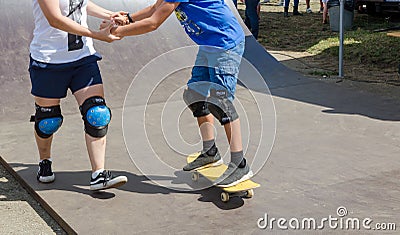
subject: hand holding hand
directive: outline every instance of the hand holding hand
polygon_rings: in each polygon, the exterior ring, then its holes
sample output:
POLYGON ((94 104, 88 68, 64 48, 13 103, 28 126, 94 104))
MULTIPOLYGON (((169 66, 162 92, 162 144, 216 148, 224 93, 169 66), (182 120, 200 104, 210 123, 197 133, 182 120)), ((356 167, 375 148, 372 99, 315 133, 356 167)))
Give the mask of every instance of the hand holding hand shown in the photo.
POLYGON ((111 33, 112 29, 116 27, 115 23, 112 21, 103 21, 100 26, 100 31, 96 32, 97 36, 97 39, 108 42, 114 42, 112 41, 123 39, 120 37, 118 37, 114 35, 111 33))
POLYGON ((129 20, 127 16, 128 13, 123 11, 118 11, 120 12, 115 12, 112 14, 111 15, 111 20, 113 20, 117 25, 121 25, 122 26, 128 24, 129 24, 129 20))
POLYGON ((101 30, 107 27, 111 24, 113 24, 111 22, 113 21, 109 20, 103 20, 99 27, 99 30, 101 30))

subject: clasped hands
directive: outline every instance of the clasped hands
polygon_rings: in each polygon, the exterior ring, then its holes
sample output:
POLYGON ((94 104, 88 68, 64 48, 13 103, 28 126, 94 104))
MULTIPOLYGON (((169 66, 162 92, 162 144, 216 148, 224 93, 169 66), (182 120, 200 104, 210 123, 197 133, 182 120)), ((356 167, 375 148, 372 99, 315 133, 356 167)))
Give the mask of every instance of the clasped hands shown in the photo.
POLYGON ((104 41, 111 42, 122 39, 122 37, 119 37, 112 34, 116 27, 125 25, 129 24, 129 20, 127 16, 128 13, 123 11, 118 11, 120 12, 115 12, 110 15, 110 19, 108 20, 103 20, 99 27, 100 31, 99 32, 102 36, 100 39, 104 41))

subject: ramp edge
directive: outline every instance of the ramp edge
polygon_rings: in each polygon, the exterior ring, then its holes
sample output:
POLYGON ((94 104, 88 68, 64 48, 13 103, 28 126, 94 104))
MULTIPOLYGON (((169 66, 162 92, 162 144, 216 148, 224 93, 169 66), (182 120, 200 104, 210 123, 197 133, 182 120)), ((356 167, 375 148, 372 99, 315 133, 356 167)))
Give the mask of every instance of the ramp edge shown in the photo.
POLYGON ((52 207, 31 187, 24 180, 17 172, 15 172, 13 168, 0 156, 0 163, 17 181, 40 205, 64 230, 67 234, 71 234, 76 235, 77 233, 52 207))

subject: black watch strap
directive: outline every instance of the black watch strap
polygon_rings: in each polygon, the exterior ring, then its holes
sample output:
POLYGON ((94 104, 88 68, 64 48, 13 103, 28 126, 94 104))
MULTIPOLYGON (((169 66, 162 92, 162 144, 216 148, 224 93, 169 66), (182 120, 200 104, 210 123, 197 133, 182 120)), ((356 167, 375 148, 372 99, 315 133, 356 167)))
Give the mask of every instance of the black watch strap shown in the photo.
POLYGON ((129 21, 129 23, 133 23, 134 22, 130 15, 130 13, 127 13, 127 17, 129 21))

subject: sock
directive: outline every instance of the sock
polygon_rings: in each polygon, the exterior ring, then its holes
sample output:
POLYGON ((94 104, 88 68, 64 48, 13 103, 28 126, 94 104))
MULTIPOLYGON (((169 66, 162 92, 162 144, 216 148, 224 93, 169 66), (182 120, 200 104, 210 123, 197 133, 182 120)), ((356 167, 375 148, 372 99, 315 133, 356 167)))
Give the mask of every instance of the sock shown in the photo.
POLYGON ((101 169, 97 170, 93 172, 91 177, 93 178, 91 179, 95 179, 98 175, 104 171, 104 169, 101 169))
POLYGON ((203 148, 202 152, 208 152, 215 144, 215 140, 213 139, 211 140, 203 141, 203 148))
POLYGON ((50 157, 51 158, 40 160, 39 163, 40 163, 45 160, 50 160, 48 161, 52 162, 52 158, 50 157))
POLYGON ((231 152, 231 162, 235 164, 237 166, 239 166, 244 158, 243 157, 243 151, 238 151, 240 152, 231 152))

